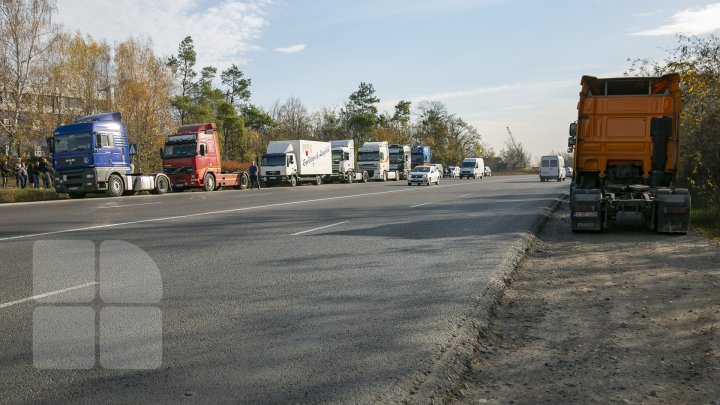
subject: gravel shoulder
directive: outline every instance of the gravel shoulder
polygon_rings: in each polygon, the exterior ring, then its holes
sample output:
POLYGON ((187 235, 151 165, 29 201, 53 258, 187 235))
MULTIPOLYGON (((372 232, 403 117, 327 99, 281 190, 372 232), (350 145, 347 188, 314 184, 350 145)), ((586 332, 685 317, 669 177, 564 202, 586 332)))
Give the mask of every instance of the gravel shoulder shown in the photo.
POLYGON ((720 404, 720 248, 717 243, 693 231, 684 236, 662 235, 638 229, 615 229, 598 234, 575 234, 570 231, 568 204, 566 200, 550 217, 513 276, 504 295, 494 308, 489 326, 481 332, 466 374, 448 402, 463 404, 608 403, 663 403, 720 404))

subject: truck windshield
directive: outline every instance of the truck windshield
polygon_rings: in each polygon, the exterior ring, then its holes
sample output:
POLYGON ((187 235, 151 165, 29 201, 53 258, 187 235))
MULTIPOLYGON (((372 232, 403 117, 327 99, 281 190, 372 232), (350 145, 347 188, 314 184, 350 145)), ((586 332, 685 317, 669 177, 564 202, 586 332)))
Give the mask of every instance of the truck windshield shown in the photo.
POLYGON ((285 161, 285 155, 273 155, 269 156, 267 155, 262 158, 261 162, 261 166, 267 167, 270 166, 285 166, 286 162, 285 161))
POLYGON ((333 150, 332 153, 332 162, 335 163, 339 163, 342 158, 342 154, 343 154, 342 150, 333 150))
POLYGON ((91 150, 91 140, 92 136, 91 133, 75 133, 71 134, 56 135, 54 138, 54 148, 56 153, 59 153, 72 151, 91 150))
POLYGON ((373 152, 359 152, 358 155, 358 161, 379 161, 380 159, 380 154, 377 150, 373 152))
POLYGON ((169 145, 165 145, 164 150, 164 158, 169 159, 174 158, 178 158, 195 156, 197 148, 196 143, 191 143, 175 144, 169 145))
POLYGON ((390 157, 390 162, 393 163, 402 163, 403 161, 403 154, 401 153, 397 154, 391 154, 390 157))

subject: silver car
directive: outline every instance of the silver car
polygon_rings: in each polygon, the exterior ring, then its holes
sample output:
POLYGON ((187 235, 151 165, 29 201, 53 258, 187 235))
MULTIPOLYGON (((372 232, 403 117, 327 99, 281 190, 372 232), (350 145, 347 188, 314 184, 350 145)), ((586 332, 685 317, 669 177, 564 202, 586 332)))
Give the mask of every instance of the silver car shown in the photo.
POLYGON ((409 175, 408 180, 408 185, 419 184, 417 185, 424 184, 428 186, 432 183, 439 185, 440 175, 435 166, 416 166, 409 175))

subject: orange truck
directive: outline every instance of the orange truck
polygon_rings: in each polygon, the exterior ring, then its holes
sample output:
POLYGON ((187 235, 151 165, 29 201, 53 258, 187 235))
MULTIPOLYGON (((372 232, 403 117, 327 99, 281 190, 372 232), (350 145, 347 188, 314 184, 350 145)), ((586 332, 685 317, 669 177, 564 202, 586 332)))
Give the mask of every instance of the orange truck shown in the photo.
POLYGON ((675 188, 680 160, 680 129, 681 95, 679 74, 672 73, 659 77, 598 78, 589 76, 582 76, 577 121, 571 124, 567 151, 573 153, 574 176, 570 194, 571 226, 573 231, 600 231, 614 225, 644 225, 657 232, 686 234, 688 230, 691 202, 687 188, 675 188))
POLYGON ((215 123, 185 125, 181 126, 175 133, 168 136, 161 152, 164 173, 169 177, 171 186, 174 191, 182 191, 193 188, 201 188, 206 191, 218 190, 223 187, 231 187, 237 189, 246 189, 249 183, 249 174, 242 171, 230 173, 222 172, 220 146, 217 133, 217 127, 215 123))

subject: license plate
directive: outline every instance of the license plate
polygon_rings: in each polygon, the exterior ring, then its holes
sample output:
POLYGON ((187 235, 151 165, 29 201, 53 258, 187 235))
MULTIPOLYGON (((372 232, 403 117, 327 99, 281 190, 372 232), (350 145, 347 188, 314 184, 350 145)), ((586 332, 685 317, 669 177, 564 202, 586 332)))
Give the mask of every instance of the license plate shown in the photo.
POLYGON ((179 184, 175 184, 175 187, 182 187, 185 185, 182 183, 177 183, 179 184))
POLYGON ((71 191, 78 190, 78 187, 69 187, 68 189, 71 191))
POLYGON ((576 217, 596 217, 598 216, 598 212, 575 212, 574 215, 576 217))
POLYGON ((271 180, 275 180, 278 178, 274 176, 270 176, 269 179, 271 180))

